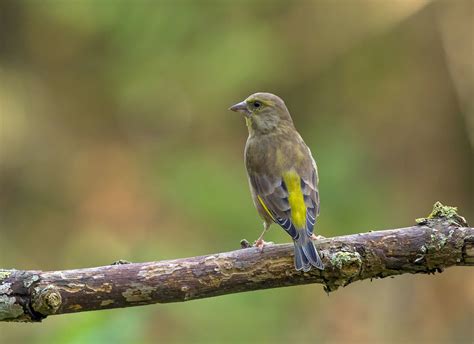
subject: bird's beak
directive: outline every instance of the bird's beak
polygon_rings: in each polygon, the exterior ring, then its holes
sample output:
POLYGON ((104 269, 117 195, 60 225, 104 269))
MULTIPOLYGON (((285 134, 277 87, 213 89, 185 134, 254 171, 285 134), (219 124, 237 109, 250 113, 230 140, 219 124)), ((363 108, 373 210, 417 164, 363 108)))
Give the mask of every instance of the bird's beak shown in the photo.
POLYGON ((236 112, 240 112, 248 116, 251 114, 249 110, 248 111, 247 103, 244 101, 241 102, 236 104, 230 107, 229 110, 236 112))

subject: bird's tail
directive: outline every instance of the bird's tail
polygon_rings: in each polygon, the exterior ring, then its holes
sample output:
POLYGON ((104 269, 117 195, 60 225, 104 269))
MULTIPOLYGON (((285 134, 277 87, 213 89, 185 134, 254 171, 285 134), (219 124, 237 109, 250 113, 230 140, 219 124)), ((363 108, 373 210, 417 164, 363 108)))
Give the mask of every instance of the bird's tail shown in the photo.
POLYGON ((309 271, 312 265, 313 266, 321 270, 324 270, 324 266, 311 238, 304 232, 299 235, 297 239, 294 240, 294 250, 295 248, 294 259, 295 267, 298 271, 302 270, 305 272, 309 271))

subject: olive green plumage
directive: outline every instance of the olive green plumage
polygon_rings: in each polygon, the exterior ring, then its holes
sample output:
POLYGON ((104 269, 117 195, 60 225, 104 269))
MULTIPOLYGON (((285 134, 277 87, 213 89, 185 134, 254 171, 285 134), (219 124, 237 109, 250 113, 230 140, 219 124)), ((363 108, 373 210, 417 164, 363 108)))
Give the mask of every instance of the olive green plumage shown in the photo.
POLYGON ((319 212, 319 193, 317 188, 318 180, 317 167, 309 149, 295 128, 287 107, 281 98, 269 93, 255 93, 243 101, 234 105, 230 109, 244 114, 249 132, 249 136, 245 148, 245 160, 252 197, 257 210, 260 215, 264 220, 264 231, 257 242, 258 246, 263 240, 263 235, 273 221, 278 224, 292 237, 295 247, 295 269, 309 271, 313 265, 319 269, 325 269, 313 242, 313 228, 319 212))

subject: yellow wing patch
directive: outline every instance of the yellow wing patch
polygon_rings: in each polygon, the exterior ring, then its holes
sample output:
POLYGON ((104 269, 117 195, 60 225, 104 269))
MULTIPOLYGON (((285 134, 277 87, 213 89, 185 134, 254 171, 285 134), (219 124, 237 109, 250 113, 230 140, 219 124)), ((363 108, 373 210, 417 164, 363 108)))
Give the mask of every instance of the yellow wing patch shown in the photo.
POLYGON ((290 171, 283 174, 283 179, 287 188, 289 194, 288 198, 289 204, 291 208, 291 219, 295 227, 300 229, 305 227, 306 221, 306 206, 304 200, 303 194, 301 188, 300 176, 294 171, 290 171))
POLYGON ((260 203, 269 216, 271 217, 274 222, 275 220, 275 219, 267 207, 264 203, 263 201, 259 195, 257 195, 257 197, 260 203))

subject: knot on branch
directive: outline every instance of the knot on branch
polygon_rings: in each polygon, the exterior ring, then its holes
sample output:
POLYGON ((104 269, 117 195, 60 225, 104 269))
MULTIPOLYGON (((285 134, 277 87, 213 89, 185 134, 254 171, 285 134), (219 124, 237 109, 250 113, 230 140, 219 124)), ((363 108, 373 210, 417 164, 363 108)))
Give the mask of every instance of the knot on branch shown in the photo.
POLYGON ((58 289, 54 286, 50 285, 34 293, 32 302, 32 306, 35 311, 44 315, 48 315, 55 314, 61 305, 62 303, 62 297, 58 289))

